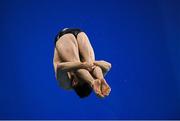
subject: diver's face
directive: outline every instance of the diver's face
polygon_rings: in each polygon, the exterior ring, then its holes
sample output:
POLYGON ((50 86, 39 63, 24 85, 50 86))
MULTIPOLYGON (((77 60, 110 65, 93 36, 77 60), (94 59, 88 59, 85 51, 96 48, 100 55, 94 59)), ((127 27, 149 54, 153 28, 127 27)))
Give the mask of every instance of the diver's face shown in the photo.
POLYGON ((78 85, 83 85, 84 84, 84 80, 83 80, 80 78, 76 78, 76 79, 78 83, 78 85))
POLYGON ((75 72, 70 72, 70 73, 71 76, 69 76, 73 78, 71 78, 73 82, 73 86, 82 85, 84 84, 84 80, 83 80, 76 76, 77 75, 73 73, 75 72))

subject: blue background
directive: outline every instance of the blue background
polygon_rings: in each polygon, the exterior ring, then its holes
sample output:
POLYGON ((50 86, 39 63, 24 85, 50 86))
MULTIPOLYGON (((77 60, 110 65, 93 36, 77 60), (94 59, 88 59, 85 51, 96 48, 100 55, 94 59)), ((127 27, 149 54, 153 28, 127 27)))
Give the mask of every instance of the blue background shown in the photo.
POLYGON ((45 0, 41 1, 31 0, 1 0, 0 5, 0 68, 0 119, 180 119, 180 25, 180 2, 176 0, 126 0, 122 1, 118 0, 105 1, 91 0, 87 1, 81 0, 45 0), (59 88, 55 79, 52 61, 54 49, 54 38, 58 31, 65 27, 78 27, 85 30, 94 48, 97 60, 103 59, 112 63, 112 68, 106 78, 112 89, 110 96, 105 99, 99 99, 93 94, 87 98, 82 100, 72 91, 65 91, 59 88))

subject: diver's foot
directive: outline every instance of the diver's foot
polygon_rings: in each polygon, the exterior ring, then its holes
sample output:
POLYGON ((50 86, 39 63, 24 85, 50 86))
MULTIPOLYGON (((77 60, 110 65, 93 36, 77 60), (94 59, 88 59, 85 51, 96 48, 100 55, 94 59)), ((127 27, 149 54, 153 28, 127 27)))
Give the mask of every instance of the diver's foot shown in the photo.
POLYGON ((97 96, 103 98, 104 97, 102 93, 101 92, 101 87, 100 89, 101 85, 101 81, 98 79, 96 79, 96 81, 95 79, 92 87, 97 96))
POLYGON ((101 79, 101 89, 102 93, 104 96, 108 96, 111 90, 110 86, 109 86, 105 80, 106 79, 101 79))

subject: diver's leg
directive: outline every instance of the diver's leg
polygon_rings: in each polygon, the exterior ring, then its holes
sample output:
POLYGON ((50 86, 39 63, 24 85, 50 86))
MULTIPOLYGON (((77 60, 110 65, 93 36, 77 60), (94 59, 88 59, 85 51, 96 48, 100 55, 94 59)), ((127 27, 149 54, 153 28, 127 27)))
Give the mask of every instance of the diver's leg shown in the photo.
MULTIPOLYGON (((83 60, 80 61, 85 61, 90 63, 94 63, 95 61, 95 56, 94 51, 87 36, 84 32, 80 32, 77 37, 78 46, 80 54, 81 55, 83 60)), ((100 89, 102 85, 102 89, 101 91, 105 94, 107 94, 107 92, 110 92, 110 89, 108 84, 103 82, 106 82, 103 76, 103 74, 101 68, 97 68, 99 69, 95 69, 92 74, 92 76, 99 80, 99 89, 100 89), (103 92, 104 90, 108 89, 109 89, 109 91, 103 92)))
POLYGON ((92 73, 94 73, 91 75, 95 76, 93 77, 101 80, 101 89, 102 93, 104 96, 108 96, 111 90, 110 86, 109 86, 104 78, 104 76, 102 70, 99 66, 96 66, 93 71, 92 73))
MULTIPOLYGON (((65 62, 80 62, 78 46, 76 38, 75 39, 74 35, 70 34, 66 34, 64 35, 57 41, 56 46, 57 50, 61 60, 65 62)), ((76 70, 76 72, 73 72, 84 81, 90 84, 91 85, 93 85, 94 81, 94 79, 89 72, 90 71, 88 71, 84 69, 80 69, 76 70)), ((99 90, 97 90, 94 86, 94 89, 95 93, 99 95, 99 90)))
POLYGON ((77 39, 79 51, 82 58, 81 57, 82 60, 80 61, 85 61, 91 63, 93 63, 95 60, 95 56, 94 51, 89 40, 87 36, 84 32, 80 32, 77 36, 77 39))

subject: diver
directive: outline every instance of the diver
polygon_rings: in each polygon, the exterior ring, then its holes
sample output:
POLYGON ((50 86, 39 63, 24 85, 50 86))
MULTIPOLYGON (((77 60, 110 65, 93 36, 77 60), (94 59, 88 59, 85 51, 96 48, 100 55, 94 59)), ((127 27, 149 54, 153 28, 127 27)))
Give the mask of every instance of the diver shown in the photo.
POLYGON ((55 38, 55 44, 53 62, 55 74, 55 76, 58 81, 59 86, 67 90, 69 90, 73 89, 80 98, 82 98, 86 97, 90 95, 93 90, 97 96, 102 98, 108 96, 111 90, 110 86, 108 84, 104 78, 107 73, 110 69, 111 68, 111 64, 110 63, 103 60, 97 61, 95 60, 95 56, 94 51, 86 33, 80 29, 74 28, 66 28, 59 32, 55 38))

